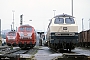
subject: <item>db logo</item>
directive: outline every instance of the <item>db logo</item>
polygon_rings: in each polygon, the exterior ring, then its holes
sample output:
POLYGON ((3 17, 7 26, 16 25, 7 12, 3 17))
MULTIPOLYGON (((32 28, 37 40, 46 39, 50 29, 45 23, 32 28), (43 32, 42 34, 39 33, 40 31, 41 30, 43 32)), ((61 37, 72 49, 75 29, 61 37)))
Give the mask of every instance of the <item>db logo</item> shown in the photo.
POLYGON ((29 34, 25 33, 24 32, 24 36, 27 36, 29 34))

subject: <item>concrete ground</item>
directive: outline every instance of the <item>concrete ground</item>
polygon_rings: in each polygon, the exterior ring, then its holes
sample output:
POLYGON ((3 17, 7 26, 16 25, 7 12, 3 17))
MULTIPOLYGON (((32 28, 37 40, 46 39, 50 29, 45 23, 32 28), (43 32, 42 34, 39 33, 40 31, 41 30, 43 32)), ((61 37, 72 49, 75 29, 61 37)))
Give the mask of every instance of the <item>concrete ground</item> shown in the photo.
POLYGON ((58 56, 62 56, 62 54, 58 53, 52 53, 50 49, 47 47, 42 47, 42 49, 41 47, 35 55, 34 59, 39 60, 50 60, 58 56))

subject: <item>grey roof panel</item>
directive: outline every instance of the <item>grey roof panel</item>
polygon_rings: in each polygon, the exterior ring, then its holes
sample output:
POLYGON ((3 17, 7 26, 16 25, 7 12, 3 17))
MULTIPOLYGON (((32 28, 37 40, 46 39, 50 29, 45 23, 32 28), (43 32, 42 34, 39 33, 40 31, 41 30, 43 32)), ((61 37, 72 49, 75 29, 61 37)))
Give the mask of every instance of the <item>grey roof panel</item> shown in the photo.
POLYGON ((65 14, 59 14, 61 15, 57 15, 53 18, 58 17, 71 17, 75 18, 73 16, 65 14))

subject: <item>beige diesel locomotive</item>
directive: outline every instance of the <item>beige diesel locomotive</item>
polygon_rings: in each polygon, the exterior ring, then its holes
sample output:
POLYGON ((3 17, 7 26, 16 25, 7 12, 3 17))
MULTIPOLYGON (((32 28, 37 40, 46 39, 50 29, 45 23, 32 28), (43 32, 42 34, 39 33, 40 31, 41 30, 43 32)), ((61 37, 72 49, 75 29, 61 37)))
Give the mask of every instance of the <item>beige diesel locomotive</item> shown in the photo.
POLYGON ((78 26, 76 22, 75 17, 65 14, 60 14, 62 15, 57 15, 51 19, 47 29, 47 33, 46 38, 48 42, 48 47, 56 50, 60 50, 60 51, 65 49, 71 51, 71 49, 74 49, 76 44, 77 44, 78 40, 78 26))

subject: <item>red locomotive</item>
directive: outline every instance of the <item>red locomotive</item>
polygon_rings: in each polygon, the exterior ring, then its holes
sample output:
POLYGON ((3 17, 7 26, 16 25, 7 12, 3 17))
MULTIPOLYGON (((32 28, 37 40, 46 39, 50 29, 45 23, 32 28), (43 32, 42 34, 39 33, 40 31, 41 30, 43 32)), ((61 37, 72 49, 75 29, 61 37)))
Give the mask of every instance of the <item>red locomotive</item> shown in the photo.
POLYGON ((12 46, 10 45, 14 46, 17 46, 18 43, 17 38, 17 32, 13 31, 11 31, 7 33, 6 36, 6 42, 8 46, 12 46))
POLYGON ((27 47, 33 48, 36 44, 36 33, 34 27, 33 27, 29 25, 22 25, 18 27, 18 31, 16 32, 18 32, 17 36, 18 42, 18 44, 20 48, 29 48, 27 47))

